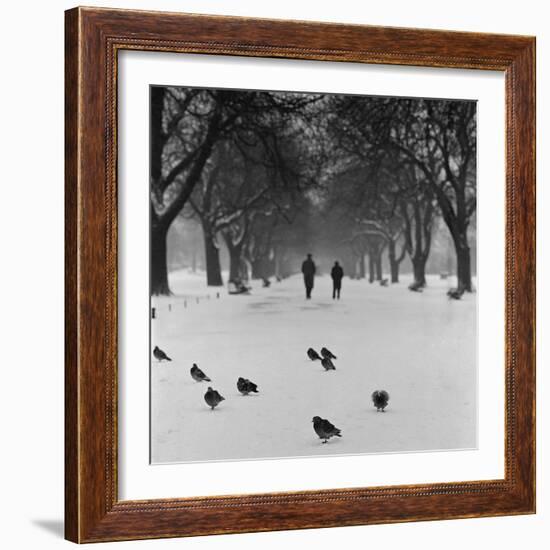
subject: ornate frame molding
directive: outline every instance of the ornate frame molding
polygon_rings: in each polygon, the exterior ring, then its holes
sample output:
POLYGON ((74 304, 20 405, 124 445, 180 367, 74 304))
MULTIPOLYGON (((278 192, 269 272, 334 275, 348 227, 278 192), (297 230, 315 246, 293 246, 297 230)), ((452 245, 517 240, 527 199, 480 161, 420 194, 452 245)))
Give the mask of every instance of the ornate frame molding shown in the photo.
POLYGON ((535 38, 528 37, 286 21, 88 8, 76 8, 66 12, 66 490, 66 538, 76 542, 88 542, 366 524, 533 513, 535 509, 535 38), (504 479, 454 483, 263 494, 119 502, 117 486, 117 222, 117 53, 124 49, 209 54, 290 58, 504 71, 506 82, 506 371, 506 474, 504 479))

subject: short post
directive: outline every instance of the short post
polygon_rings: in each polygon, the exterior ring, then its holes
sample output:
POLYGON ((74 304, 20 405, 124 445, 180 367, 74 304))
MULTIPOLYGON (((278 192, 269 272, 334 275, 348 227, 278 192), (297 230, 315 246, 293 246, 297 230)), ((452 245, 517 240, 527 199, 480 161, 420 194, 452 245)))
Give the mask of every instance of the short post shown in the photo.
POLYGON ((154 306, 152 309, 152 319, 155 319, 156 317, 156 309, 154 306))
POLYGON ((172 309, 172 305, 170 304, 169 303, 168 308, 168 309, 170 313, 172 309))

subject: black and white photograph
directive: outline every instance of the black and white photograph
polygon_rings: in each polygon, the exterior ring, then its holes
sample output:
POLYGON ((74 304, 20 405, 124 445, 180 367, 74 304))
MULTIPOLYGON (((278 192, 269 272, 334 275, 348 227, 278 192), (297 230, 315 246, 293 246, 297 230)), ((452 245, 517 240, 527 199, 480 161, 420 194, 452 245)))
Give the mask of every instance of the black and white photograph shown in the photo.
POLYGON ((458 98, 398 97, 152 85, 150 92, 150 459, 153 464, 476 449, 478 434, 476 167, 477 102, 458 98))
POLYGON ((432 0, 379 2, 212 0, 110 0, 39 2, 4 2, 2 114, 4 206, 1 218, 4 358, 2 365, 2 539, 7 550, 68 550, 70 544, 94 544, 93 550, 129 549, 240 550, 328 549, 466 550, 488 541, 499 550, 543 550, 550 526, 550 408, 550 304, 550 191, 543 189, 550 176, 550 101, 550 43, 546 3, 529 0, 495 10, 494 3, 465 0, 459 5, 432 0))

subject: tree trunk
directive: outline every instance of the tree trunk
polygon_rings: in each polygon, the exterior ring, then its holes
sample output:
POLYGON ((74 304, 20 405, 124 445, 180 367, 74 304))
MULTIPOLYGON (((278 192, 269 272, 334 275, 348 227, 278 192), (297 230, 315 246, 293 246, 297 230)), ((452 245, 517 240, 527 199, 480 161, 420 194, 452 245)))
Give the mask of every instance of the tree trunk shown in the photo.
POLYGON ((391 283, 399 283, 399 263, 396 257, 396 248, 395 241, 390 239, 388 243, 388 255, 390 266, 391 279, 391 283))
MULTIPOLYGON (((153 203, 150 201, 150 247, 150 295, 171 295, 168 281, 167 258, 167 234, 170 224, 161 222, 154 209, 153 203)), ((151 181, 156 182, 160 180, 162 173, 162 153, 165 142, 162 130, 162 115, 164 108, 164 100, 165 88, 152 86, 151 91, 151 163, 150 171, 151 181)))
POLYGON ((150 175, 153 182, 159 182, 162 177, 162 154, 164 146, 166 142, 166 137, 163 131, 163 119, 165 92, 165 88, 161 86, 151 86, 150 91, 151 108, 150 115, 151 140, 150 171, 150 175))
POLYGON ((278 279, 282 278, 284 257, 284 250, 282 253, 279 246, 276 246, 274 252, 274 276, 278 279))
MULTIPOLYGON (((465 215, 464 198, 464 194, 461 195, 460 207, 457 206, 457 213, 454 215, 449 199, 444 195, 437 193, 438 202, 441 208, 444 220, 451 234, 455 247, 457 267, 457 280, 458 288, 468 292, 472 292, 471 272, 470 249, 468 245, 467 233, 469 218, 465 215)), ((459 196, 456 197, 458 202, 459 196)))
POLYGON ((457 274, 458 288, 468 292, 472 292, 471 268, 470 253, 470 249, 464 237, 461 243, 455 244, 457 259, 457 274))
POLYGON ((381 251, 377 253, 375 257, 375 264, 376 280, 381 282, 382 278, 382 255, 381 251))
POLYGON ((234 281, 239 280, 246 279, 243 272, 242 246, 228 246, 229 255, 230 261, 230 265, 229 280, 234 281))
POLYGON ((240 275, 242 280, 244 281, 248 281, 249 279, 249 270, 247 261, 245 260, 243 256, 241 256, 240 261, 240 275))
POLYGON ((207 225, 203 223, 203 230, 205 246, 205 259, 206 263, 207 285, 210 286, 223 286, 223 281, 221 273, 221 268, 219 256, 219 248, 215 236, 207 225))
POLYGON ((429 255, 431 247, 431 236, 434 208, 432 202, 428 201, 422 206, 417 199, 412 204, 414 220, 414 241, 413 238, 413 233, 407 208, 403 209, 405 220, 405 249, 410 257, 413 266, 414 284, 417 288, 422 288, 426 286, 425 268, 429 255))
POLYGON ((364 253, 361 253, 358 260, 358 279, 363 279, 367 276, 366 275, 365 256, 364 253))
POLYGON ((425 267, 427 258, 423 257, 423 255, 414 255, 411 259, 413 266, 414 282, 417 286, 422 288, 426 286, 425 267))
POLYGON ((399 281, 399 263, 395 260, 390 260, 390 262, 391 284, 400 282, 399 281))
POLYGON ((168 282, 167 257, 167 247, 166 243, 168 228, 165 224, 156 224, 151 219, 151 249, 150 253, 151 271, 151 276, 150 289, 151 295, 170 295, 171 293, 168 282))
POLYGON ((373 283, 375 279, 375 262, 373 253, 369 251, 369 283, 373 283))
POLYGON ((263 277, 263 260, 264 259, 260 258, 259 259, 255 259, 251 261, 251 278, 254 279, 259 279, 263 277))

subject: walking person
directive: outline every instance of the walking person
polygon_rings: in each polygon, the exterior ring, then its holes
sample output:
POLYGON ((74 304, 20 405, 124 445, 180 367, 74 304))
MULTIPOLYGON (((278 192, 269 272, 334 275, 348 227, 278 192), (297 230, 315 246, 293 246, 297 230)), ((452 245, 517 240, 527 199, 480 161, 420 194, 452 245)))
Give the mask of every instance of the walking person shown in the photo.
POLYGON ((340 299, 340 295, 342 279, 344 275, 343 269, 340 265, 338 261, 335 261, 334 265, 331 271, 331 276, 333 283, 333 296, 332 294, 333 299, 340 299))
POLYGON ((311 254, 307 254, 307 259, 303 262, 302 266, 302 270, 306 292, 306 299, 311 299, 311 294, 314 284, 314 279, 316 271, 316 267, 311 254))

